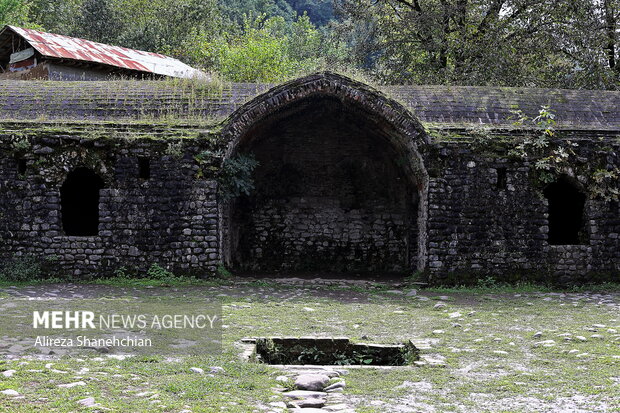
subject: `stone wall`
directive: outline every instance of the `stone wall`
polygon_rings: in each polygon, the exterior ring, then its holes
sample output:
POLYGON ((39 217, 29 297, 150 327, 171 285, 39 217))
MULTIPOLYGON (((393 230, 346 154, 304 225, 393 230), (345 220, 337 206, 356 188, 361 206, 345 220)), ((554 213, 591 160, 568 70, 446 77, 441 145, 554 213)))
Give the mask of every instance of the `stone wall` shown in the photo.
POLYGON ((122 267, 145 270, 155 262, 172 270, 192 272, 201 275, 212 274, 223 261, 221 240, 225 235, 235 238, 234 260, 238 268, 255 271, 298 270, 373 271, 379 275, 391 270, 411 274, 416 268, 418 231, 426 231, 427 267, 432 282, 471 283, 489 275, 498 280, 574 281, 617 280, 620 272, 620 208, 618 202, 607 202, 591 196, 593 170, 620 167, 620 146, 615 140, 580 141, 575 155, 576 163, 566 170, 587 194, 582 239, 580 245, 549 245, 548 203, 533 164, 484 151, 465 142, 435 142, 422 149, 429 177, 426 226, 418 226, 419 204, 417 189, 401 173, 390 150, 381 149, 381 138, 352 127, 348 133, 334 134, 336 124, 327 122, 329 131, 309 128, 285 129, 279 134, 269 132, 251 148, 261 164, 255 172, 256 187, 255 195, 238 199, 233 210, 233 227, 228 226, 217 212, 223 205, 217 194, 216 172, 202 171, 194 156, 204 149, 202 140, 189 141, 180 153, 169 154, 168 142, 155 140, 89 139, 66 136, 4 136, 0 151, 0 262, 8 262, 16 256, 32 255, 51 262, 65 274, 83 278, 108 273, 122 267), (63 232, 60 189, 69 171, 84 165, 98 174, 105 182, 99 198, 99 232, 93 236, 67 236, 63 232), (150 160, 150 179, 140 178, 138 157, 150 160))
MULTIPOLYGON (((136 269, 145 270, 155 263, 176 271, 192 271, 198 274, 212 274, 219 262, 216 182, 208 179, 196 179, 197 166, 191 155, 177 157, 166 154, 167 143, 147 140, 125 141, 113 139, 88 140, 68 137, 40 138, 20 137, 17 146, 15 138, 4 137, 0 155, 0 261, 7 262, 15 257, 33 255, 58 267, 62 273, 82 277, 97 276, 125 266, 129 271, 136 269), (93 236, 65 236, 62 225, 60 188, 68 172, 82 166, 90 168, 105 180, 104 188, 99 191, 99 232, 93 236), (150 179, 139 178, 138 157, 150 159, 150 179)), ((188 147, 186 151, 194 154, 200 148, 188 147)))
MULTIPOLYGON (((490 275, 498 280, 617 280, 620 272, 620 205, 595 196, 594 172, 619 169, 618 92, 559 91, 495 88, 394 87, 389 91, 407 103, 408 108, 368 86, 332 73, 319 73, 280 85, 238 107, 266 85, 180 87, 148 82, 71 82, 63 85, 0 83, 0 117, 7 118, 0 130, 0 264, 28 254, 54 262, 65 273, 86 277, 123 267, 145 269, 155 262, 173 270, 212 274, 220 264, 255 271, 319 271, 427 272, 432 282, 470 283, 490 275), (540 170, 532 162, 509 157, 507 142, 526 131, 513 125, 509 115, 517 107, 533 118, 542 103, 558 110, 556 134, 580 142, 567 148, 569 161, 561 169, 586 197, 577 245, 549 245, 549 202, 546 198, 540 170), (99 226, 95 236, 67 236, 63 228, 60 190, 68 172, 86 166, 99 175, 104 183, 98 198, 99 226), (249 195, 226 202, 217 186, 221 161, 252 152, 260 163, 254 172, 255 190, 249 195), (140 177, 139 158, 150 159, 150 178, 140 177), (137 122, 142 116, 173 118, 160 122, 137 122), (230 115, 223 123, 211 118, 230 115), (88 124, 84 119, 108 119, 88 124), (126 123, 109 119, 134 118, 126 123), (170 150, 177 141, 183 148, 170 150), (423 126, 413 112, 428 124, 423 126), (49 121, 31 121, 42 116, 49 121)), ((618 190, 617 178, 611 185, 618 190)))
POLYGON ((617 155, 620 148, 618 143, 581 140, 575 157, 580 161, 566 169, 566 173, 574 177, 588 196, 584 210, 583 241, 581 245, 548 245, 548 201, 543 194, 544 185, 538 179, 534 165, 496 154, 489 154, 466 143, 437 143, 426 160, 430 171, 428 231, 428 269, 434 282, 469 283, 490 275, 498 280, 517 281, 527 279, 539 281, 584 281, 600 279, 618 280, 620 268, 620 209, 617 202, 606 202, 593 198, 589 191, 592 185, 592 173, 599 168, 620 167, 620 160, 617 155), (498 182, 498 174, 505 174, 498 182))
POLYGON ((372 209, 344 209, 338 199, 316 198, 292 198, 267 202, 252 213, 251 224, 241 236, 238 268, 266 271, 297 270, 317 270, 333 272, 354 272, 383 271, 408 272, 410 268, 409 243, 413 242, 414 255, 416 235, 415 223, 410 221, 411 214, 404 210, 387 210, 382 213, 372 209))

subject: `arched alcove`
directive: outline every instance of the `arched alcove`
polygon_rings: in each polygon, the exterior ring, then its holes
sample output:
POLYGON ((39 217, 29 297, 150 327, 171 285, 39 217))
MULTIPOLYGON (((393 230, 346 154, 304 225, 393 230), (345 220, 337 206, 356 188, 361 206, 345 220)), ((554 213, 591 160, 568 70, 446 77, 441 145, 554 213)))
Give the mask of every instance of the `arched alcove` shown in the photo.
POLYGON ((98 234, 99 216, 99 192, 104 186, 103 180, 91 169, 83 167, 78 167, 69 173, 61 188, 61 212, 63 228, 65 235, 74 236, 92 236, 98 234))
POLYGON ((557 181, 548 185, 544 190, 544 194, 548 201, 548 217, 549 229, 548 242, 552 245, 574 245, 583 243, 584 227, 584 210, 586 198, 585 194, 581 191, 576 183, 566 175, 561 175, 557 181))
POLYGON ((231 142, 227 156, 251 153, 259 163, 253 175, 255 190, 250 196, 241 197, 224 205, 222 213, 225 226, 222 254, 226 263, 237 268, 256 271, 407 272, 424 266, 427 174, 417 148, 427 138, 422 128, 406 109, 367 86, 340 76, 328 73, 314 75, 273 89, 240 109, 228 119, 224 132, 231 142))

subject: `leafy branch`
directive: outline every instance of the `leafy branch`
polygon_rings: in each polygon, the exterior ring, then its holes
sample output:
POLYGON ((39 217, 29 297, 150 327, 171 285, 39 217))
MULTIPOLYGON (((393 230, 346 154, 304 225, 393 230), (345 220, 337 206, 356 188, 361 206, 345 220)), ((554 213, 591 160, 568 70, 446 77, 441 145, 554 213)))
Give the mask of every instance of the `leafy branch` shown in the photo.
POLYGON ((216 162, 224 156, 221 151, 215 151, 206 150, 193 157, 200 167, 197 174, 197 178, 203 178, 206 171, 215 175, 218 185, 218 194, 225 201, 235 198, 242 195, 250 195, 254 187, 253 172, 259 163, 252 154, 238 154, 232 157, 224 159, 219 167, 216 162))

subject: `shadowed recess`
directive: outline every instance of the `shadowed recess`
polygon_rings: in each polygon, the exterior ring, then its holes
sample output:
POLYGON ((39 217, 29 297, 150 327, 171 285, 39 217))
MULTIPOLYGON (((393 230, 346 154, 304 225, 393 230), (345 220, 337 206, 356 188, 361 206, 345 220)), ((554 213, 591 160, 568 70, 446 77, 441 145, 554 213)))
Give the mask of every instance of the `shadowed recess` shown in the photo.
POLYGON ((63 228, 66 235, 71 236, 90 236, 98 234, 99 216, 99 192, 103 187, 103 181, 96 173, 89 169, 84 167, 79 167, 70 172, 67 177, 61 188, 61 207, 63 228))
POLYGON ((584 209, 586 197, 570 180, 567 176, 561 176, 557 181, 547 186, 544 193, 549 203, 549 236, 548 240, 550 245, 574 245, 583 243, 584 209))
POLYGON ((301 271, 314 270, 344 272, 371 271, 403 272, 415 265, 418 238, 417 217, 420 181, 416 181, 402 168, 408 161, 407 156, 391 143, 391 125, 370 119, 359 107, 344 104, 336 97, 315 95, 284 108, 251 127, 238 151, 253 153, 259 163, 254 173, 255 190, 252 196, 239 199, 234 207, 233 217, 236 251, 233 257, 236 267, 247 270, 269 271, 290 270, 301 271))

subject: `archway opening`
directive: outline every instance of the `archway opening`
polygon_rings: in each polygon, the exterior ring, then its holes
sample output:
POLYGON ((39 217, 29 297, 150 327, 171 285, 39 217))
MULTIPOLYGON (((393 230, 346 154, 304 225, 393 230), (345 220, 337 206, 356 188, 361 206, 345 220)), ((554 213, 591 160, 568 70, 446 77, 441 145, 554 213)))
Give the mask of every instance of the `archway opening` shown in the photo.
POLYGON ((241 137, 237 153, 252 153, 259 163, 253 174, 255 189, 251 195, 238 198, 230 207, 230 260, 233 267, 243 270, 270 272, 290 271, 407 273, 416 268, 418 257, 418 220, 423 177, 413 177, 406 165, 410 161, 408 152, 394 143, 394 130, 388 122, 381 121, 357 105, 347 104, 335 97, 315 94, 282 109, 255 124, 241 137))
POLYGON ((66 235, 73 236, 92 236, 98 234, 99 216, 99 192, 104 186, 103 180, 94 172, 90 169, 83 167, 79 167, 70 172, 67 177, 61 188, 61 212, 63 229, 66 235))
POLYGON ((548 217, 549 229, 548 242, 552 245, 571 245, 582 244, 584 241, 584 209, 586 197, 578 188, 575 183, 571 181, 569 177, 562 175, 557 181, 547 186, 544 191, 545 196, 548 200, 548 217))

